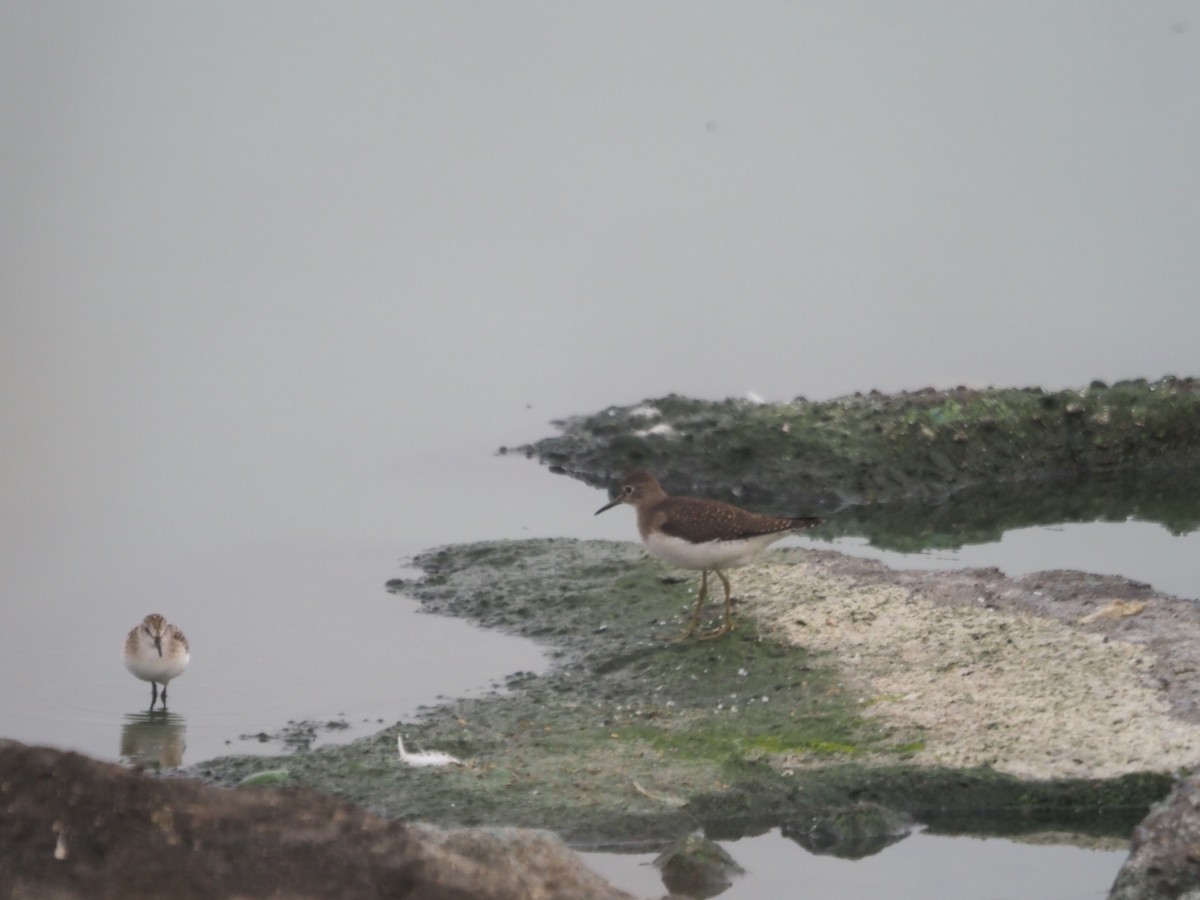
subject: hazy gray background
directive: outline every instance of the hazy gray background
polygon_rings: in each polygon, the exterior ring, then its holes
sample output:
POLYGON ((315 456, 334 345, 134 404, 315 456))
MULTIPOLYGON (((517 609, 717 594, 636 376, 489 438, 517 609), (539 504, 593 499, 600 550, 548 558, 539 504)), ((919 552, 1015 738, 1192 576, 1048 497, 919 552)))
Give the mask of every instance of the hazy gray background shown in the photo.
POLYGON ((466 518, 486 516, 486 533, 503 527, 503 509, 471 501, 444 469, 448 459, 543 435, 548 418, 675 391, 714 398, 753 390, 769 399, 962 384, 1082 386, 1091 379, 1195 372, 1200 269, 1200 28, 1195 3, 508 4, 50 3, 0 5, 0 266, 5 506, 23 512, 7 553, 84 555, 96 528, 151 556, 215 530, 275 534, 281 523, 317 535, 461 537, 466 518), (453 530, 420 522, 436 503, 462 505, 453 530))
POLYGON ((753 391, 770 400, 958 384, 1084 386, 1092 379, 1196 373, 1200 270, 1200 6, 1192 3, 413 3, 387 4, 38 2, 0 2, 0 653, 0 733, 116 757, 122 720, 148 699, 116 657, 125 631, 150 610, 176 620, 193 640, 194 665, 171 690, 174 710, 187 718, 187 763, 211 756, 240 734, 308 716, 395 721, 436 696, 542 663, 531 645, 423 615, 380 589, 404 555, 443 541, 534 535, 633 538, 630 517, 591 519, 598 493, 492 450, 548 434, 548 419, 674 391, 713 398, 753 391))

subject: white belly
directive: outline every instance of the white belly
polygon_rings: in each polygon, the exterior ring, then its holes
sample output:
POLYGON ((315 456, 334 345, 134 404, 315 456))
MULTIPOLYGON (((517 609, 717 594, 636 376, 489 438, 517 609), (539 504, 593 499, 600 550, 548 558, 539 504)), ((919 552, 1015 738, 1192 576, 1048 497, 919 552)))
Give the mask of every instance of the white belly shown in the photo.
POLYGON ((698 570, 721 570, 745 564, 751 561, 762 549, 787 536, 787 531, 731 541, 712 541, 699 544, 691 543, 682 539, 655 532, 644 538, 644 544, 651 555, 682 568, 698 570))
POLYGON ((165 685, 172 679, 179 676, 186 669, 189 658, 187 654, 174 657, 159 657, 155 652, 153 656, 126 658, 125 663, 128 670, 135 676, 141 680, 154 682, 165 685))

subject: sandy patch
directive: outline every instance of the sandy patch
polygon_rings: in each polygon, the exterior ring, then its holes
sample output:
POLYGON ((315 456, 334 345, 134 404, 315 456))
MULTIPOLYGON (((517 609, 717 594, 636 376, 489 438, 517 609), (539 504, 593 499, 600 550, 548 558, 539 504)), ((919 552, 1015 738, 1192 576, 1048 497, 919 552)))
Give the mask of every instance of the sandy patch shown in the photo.
MULTIPOLYGON (((738 571, 734 584, 746 611, 786 641, 831 654, 840 662, 848 683, 861 692, 868 715, 880 716, 907 739, 925 742, 915 762, 956 767, 984 765, 1021 777, 1111 777, 1133 772, 1190 769, 1200 762, 1200 726, 1173 715, 1165 692, 1153 673, 1158 660, 1149 648, 1013 607, 994 608, 981 595, 976 602, 949 602, 937 593, 938 576, 929 574, 930 589, 856 574, 831 554, 776 554, 789 562, 764 562, 738 571)), ((1015 584, 994 573, 1011 594, 1015 584)))

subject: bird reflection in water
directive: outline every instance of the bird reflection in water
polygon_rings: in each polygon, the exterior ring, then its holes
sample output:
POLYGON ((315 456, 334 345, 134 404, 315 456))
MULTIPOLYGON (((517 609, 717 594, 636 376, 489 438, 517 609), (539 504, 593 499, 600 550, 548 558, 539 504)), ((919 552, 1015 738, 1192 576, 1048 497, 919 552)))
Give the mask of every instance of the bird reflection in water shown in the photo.
POLYGON ((186 719, 181 715, 161 710, 127 714, 122 729, 120 747, 120 758, 122 762, 150 769, 165 769, 176 768, 182 764, 186 743, 186 719))

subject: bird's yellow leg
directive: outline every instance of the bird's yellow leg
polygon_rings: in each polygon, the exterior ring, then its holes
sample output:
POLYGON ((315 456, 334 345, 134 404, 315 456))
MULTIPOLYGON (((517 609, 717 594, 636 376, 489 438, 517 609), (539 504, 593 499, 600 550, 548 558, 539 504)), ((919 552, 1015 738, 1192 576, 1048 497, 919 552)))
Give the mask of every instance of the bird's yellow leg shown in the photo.
POLYGON ((706 598, 708 570, 702 570, 702 581, 697 603, 687 626, 685 630, 677 636, 666 638, 663 640, 674 641, 680 641, 692 635, 695 631, 698 624, 702 608, 706 598))
POLYGON ((731 586, 726 576, 719 570, 713 570, 723 583, 725 595, 724 620, 722 625, 716 629, 701 635, 700 640, 712 639, 735 630, 732 619, 731 586))

